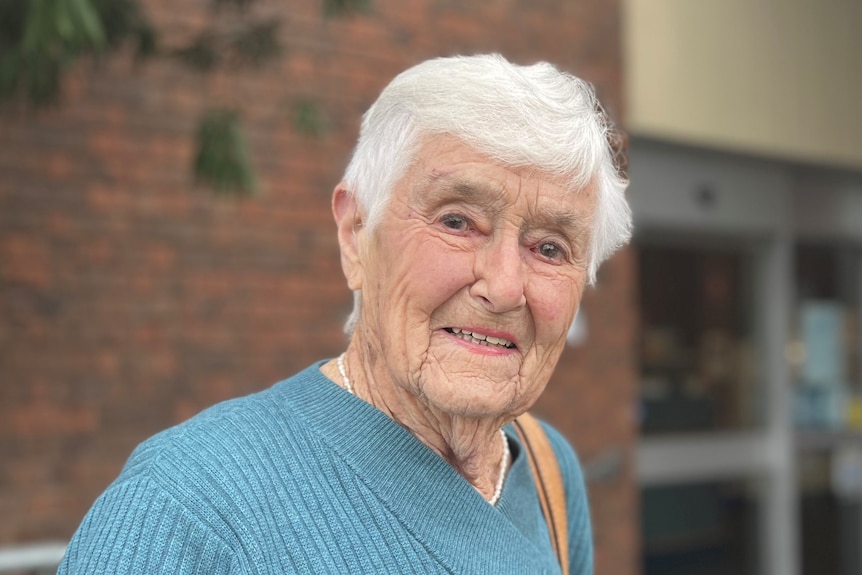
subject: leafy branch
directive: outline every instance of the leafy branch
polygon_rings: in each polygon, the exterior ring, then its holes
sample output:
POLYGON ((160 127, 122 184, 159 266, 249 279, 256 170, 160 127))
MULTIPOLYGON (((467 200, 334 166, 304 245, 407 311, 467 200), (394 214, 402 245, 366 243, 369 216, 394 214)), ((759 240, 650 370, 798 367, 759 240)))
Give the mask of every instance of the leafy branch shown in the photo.
POLYGON ((152 30, 140 16, 137 5, 133 0, 4 0, 0 5, 0 102, 22 98, 38 108, 57 103, 61 90, 61 75, 82 56, 96 58, 108 50, 116 49, 128 39, 137 42, 137 53, 142 56, 154 49, 155 36, 152 30))
MULTIPOLYGON (((188 42, 171 48, 160 46, 158 32, 145 17, 137 0, 0 0, 0 105, 18 101, 37 109, 58 104, 62 93, 62 78, 69 68, 81 59, 90 59, 96 62, 125 45, 131 45, 137 61, 158 57, 168 57, 204 74, 225 67, 260 67, 282 55, 283 51, 278 35, 280 22, 277 18, 263 19, 253 17, 253 6, 263 0, 211 0, 211 18, 208 26, 188 42)), ((214 108, 203 113, 196 134, 196 151, 193 166, 195 179, 219 193, 245 195, 255 193, 255 180, 237 110, 214 108)), ((324 132, 327 124, 320 108, 311 100, 297 103, 295 126, 299 133, 316 136, 324 132)), ((371 0, 323 0, 323 15, 329 18, 369 12, 371 0)))

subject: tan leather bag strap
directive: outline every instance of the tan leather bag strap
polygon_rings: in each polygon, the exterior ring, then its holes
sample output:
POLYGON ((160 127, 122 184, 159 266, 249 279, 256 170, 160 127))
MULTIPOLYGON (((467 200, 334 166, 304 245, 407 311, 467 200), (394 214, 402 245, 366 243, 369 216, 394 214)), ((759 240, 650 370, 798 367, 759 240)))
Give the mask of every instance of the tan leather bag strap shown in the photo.
POLYGON ((549 529, 551 541, 556 555, 561 566, 563 575, 569 575, 568 533, 567 524, 567 509, 563 481, 558 461, 548 438, 539 421, 526 412, 514 421, 514 427, 525 450, 537 487, 540 503, 549 529))

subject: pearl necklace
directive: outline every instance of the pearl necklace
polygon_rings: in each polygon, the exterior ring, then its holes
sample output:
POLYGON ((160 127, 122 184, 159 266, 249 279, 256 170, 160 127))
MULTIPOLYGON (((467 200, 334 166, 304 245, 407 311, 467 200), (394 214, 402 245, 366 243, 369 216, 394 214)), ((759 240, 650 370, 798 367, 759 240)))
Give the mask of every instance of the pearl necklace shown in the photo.
POLYGON ((345 388, 350 394, 355 395, 354 393, 352 384, 346 373, 345 367, 344 363, 345 353, 343 353, 337 358, 337 363, 338 369, 340 374, 345 388))
MULTIPOLYGON (((501 428, 499 431, 503 445, 503 455, 500 464, 500 471, 493 495, 488 501, 493 507, 497 504, 501 496, 510 457, 510 452, 507 439, 504 432, 501 428)), ((337 365, 344 387, 350 394, 355 396, 352 383, 347 375, 344 362, 345 353, 342 353, 337 360, 337 365)))
POLYGON ((495 506, 499 500, 501 496, 510 455, 508 443, 506 436, 503 430, 499 430, 503 445, 503 455, 500 464, 500 471, 495 490, 489 502, 493 506, 495 506))

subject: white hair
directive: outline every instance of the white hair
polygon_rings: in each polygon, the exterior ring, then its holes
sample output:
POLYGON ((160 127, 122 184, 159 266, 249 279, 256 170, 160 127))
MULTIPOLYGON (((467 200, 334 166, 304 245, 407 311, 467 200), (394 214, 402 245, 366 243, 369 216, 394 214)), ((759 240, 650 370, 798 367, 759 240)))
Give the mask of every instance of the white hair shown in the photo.
MULTIPOLYGON (((395 185, 415 158, 422 135, 449 134, 507 166, 532 168, 569 182, 573 194, 593 184, 596 188, 597 199, 588 266, 588 281, 594 283, 598 266, 631 237, 631 211, 625 199, 627 181, 617 168, 611 143, 612 127, 598 102, 590 84, 545 62, 529 66, 514 65, 498 54, 431 59, 398 74, 364 115, 356 148, 344 176, 346 187, 364 210, 366 231, 371 231, 382 215, 395 185)), ((357 290, 354 294, 354 309, 344 328, 349 335, 359 318, 361 294, 357 290)))

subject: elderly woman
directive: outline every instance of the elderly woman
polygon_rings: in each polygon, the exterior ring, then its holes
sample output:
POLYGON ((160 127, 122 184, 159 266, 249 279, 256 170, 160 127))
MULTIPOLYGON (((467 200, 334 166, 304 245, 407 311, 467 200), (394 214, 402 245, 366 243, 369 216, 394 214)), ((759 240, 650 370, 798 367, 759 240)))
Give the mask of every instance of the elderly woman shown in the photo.
POLYGON ((533 405, 545 387, 561 353, 585 285, 594 279, 598 264, 629 238, 631 218, 624 197, 625 183, 614 167, 605 120, 588 85, 546 63, 521 68, 496 55, 431 60, 399 74, 365 115, 355 154, 332 198, 343 270, 355 298, 347 349, 338 359, 319 363, 261 393, 220 404, 140 445, 119 477, 89 512, 67 551, 59 573, 275 574, 414 573, 514 574, 559 573, 563 562, 574 575, 593 572, 587 501, 577 459, 560 434, 544 426, 564 483, 568 553, 558 559, 525 445, 510 424, 533 405))

